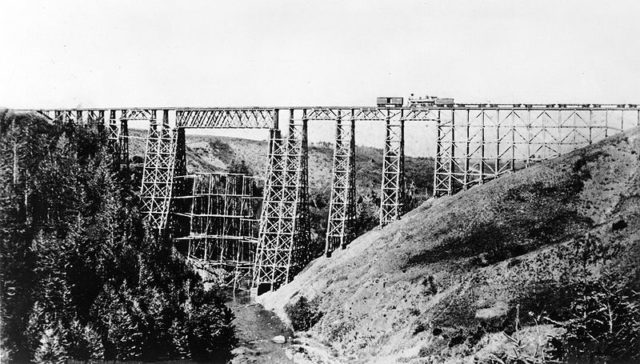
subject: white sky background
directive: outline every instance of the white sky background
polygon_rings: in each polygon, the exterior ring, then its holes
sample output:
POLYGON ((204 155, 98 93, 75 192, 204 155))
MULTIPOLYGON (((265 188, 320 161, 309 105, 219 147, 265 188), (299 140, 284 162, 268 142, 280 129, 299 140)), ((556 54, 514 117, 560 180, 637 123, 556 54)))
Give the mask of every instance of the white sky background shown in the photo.
MULTIPOLYGON (((407 96, 411 93, 454 97, 459 102, 592 103, 640 103, 640 1, 366 1, 86 1, 1 1, 0 6, 0 105, 15 108, 146 106, 211 106, 374 105, 376 96, 407 96)), ((425 143, 425 127, 408 127, 406 147, 408 154, 424 154, 433 148, 425 143)), ((383 125, 372 130, 367 126, 358 127, 357 143, 382 146, 383 125)), ((334 132, 330 124, 310 134, 311 141, 330 140, 334 132)))

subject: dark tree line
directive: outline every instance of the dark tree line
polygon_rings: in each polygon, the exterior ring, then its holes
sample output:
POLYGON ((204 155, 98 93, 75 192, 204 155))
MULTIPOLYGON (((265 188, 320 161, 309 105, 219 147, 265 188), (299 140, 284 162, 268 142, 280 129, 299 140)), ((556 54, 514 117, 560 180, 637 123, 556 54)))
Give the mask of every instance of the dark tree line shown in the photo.
POLYGON ((235 341, 232 314, 217 294, 204 291, 201 280, 173 250, 171 245, 145 229, 137 197, 127 180, 118 176, 111 166, 105 132, 96 128, 50 125, 36 115, 22 115, 0 112, 0 279, 1 351, 5 353, 3 361, 63 362, 67 359, 147 360, 177 358, 227 359, 235 341))

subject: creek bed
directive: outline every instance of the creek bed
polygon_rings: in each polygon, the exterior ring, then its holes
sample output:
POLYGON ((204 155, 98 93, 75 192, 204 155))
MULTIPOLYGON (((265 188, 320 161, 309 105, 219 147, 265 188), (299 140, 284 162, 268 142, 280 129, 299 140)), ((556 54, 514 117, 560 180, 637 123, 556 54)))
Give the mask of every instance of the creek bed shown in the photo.
POLYGON ((285 349, 291 345, 289 341, 293 334, 273 312, 265 310, 261 305, 251 301, 248 292, 239 291, 234 294, 228 293, 227 306, 235 313, 234 323, 239 341, 238 348, 234 349, 235 356, 231 363, 236 364, 253 363, 260 364, 284 364, 295 363, 285 353, 285 349), (271 339, 280 334, 287 339, 287 343, 283 344, 274 343, 271 339))

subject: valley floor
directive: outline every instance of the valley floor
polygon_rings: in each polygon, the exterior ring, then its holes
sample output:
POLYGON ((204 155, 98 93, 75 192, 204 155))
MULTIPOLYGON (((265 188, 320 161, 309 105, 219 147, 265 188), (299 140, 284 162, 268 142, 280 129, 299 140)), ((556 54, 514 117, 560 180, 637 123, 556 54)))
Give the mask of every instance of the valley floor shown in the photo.
POLYGON ((279 344, 272 341, 273 337, 281 335, 288 339, 291 337, 292 333, 280 320, 274 313, 265 310, 260 304, 251 302, 247 293, 239 292, 226 303, 231 308, 235 315, 234 325, 236 326, 237 334, 239 341, 239 346, 234 351, 235 356, 231 363, 236 364, 243 364, 247 363, 264 364, 278 363, 286 364, 295 362, 287 355, 285 349, 290 346, 289 343, 279 344))

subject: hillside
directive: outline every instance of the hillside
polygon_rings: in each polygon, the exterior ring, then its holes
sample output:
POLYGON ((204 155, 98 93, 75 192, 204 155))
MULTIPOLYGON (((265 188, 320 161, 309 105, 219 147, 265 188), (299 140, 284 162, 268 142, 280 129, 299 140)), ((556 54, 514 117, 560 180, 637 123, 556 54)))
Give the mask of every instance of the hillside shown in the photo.
POLYGON ((295 303, 302 297, 318 304, 308 311, 322 316, 306 335, 298 334, 297 347, 292 353, 298 361, 368 363, 431 363, 452 362, 513 363, 542 362, 543 357, 579 358, 583 355, 617 355, 632 362, 640 357, 639 334, 640 308, 640 229, 640 130, 636 129, 567 155, 509 175, 453 196, 428 201, 396 223, 361 236, 345 250, 315 260, 288 285, 259 297, 260 302, 286 321, 285 305, 295 303))
MULTIPOLYGON (((228 171, 231 166, 244 163, 252 174, 264 177, 267 165, 268 142, 238 138, 204 135, 186 135, 187 165, 188 173, 207 173, 219 171, 228 171)), ((309 193, 311 224, 312 249, 323 251, 329 208, 333 147, 329 142, 309 145, 309 193)), ((370 230, 378 225, 378 213, 382 166, 382 149, 358 146, 356 150, 356 178, 357 208, 356 235, 370 230)), ((405 166, 407 187, 414 186, 414 192, 408 202, 409 210, 425 201, 432 192, 434 162, 432 158, 422 158, 406 157, 405 166)), ((130 130, 130 155, 132 160, 140 166, 144 158, 146 132, 139 130, 130 130)), ((137 170, 137 179, 141 179, 141 170, 137 170)))
MULTIPOLYGON (((232 137, 201 135, 187 135, 186 141, 188 170, 190 173, 203 172, 226 171, 231 164, 244 161, 253 174, 263 176, 266 170, 268 146, 266 141, 259 141, 232 137)), ((358 146, 356 150, 357 188, 361 194, 367 194, 371 192, 379 193, 382 167, 382 149, 358 146)), ((309 145, 309 181, 311 194, 325 192, 330 188, 333 151, 333 145, 329 143, 319 143, 309 145)), ((433 158, 426 158, 406 157, 405 165, 407 184, 414 182, 418 193, 424 196, 431 193, 433 180, 433 158)), ((145 142, 142 138, 146 135, 145 131, 132 129, 129 134, 134 137, 130 141, 130 155, 140 161, 144 156, 145 142)))

